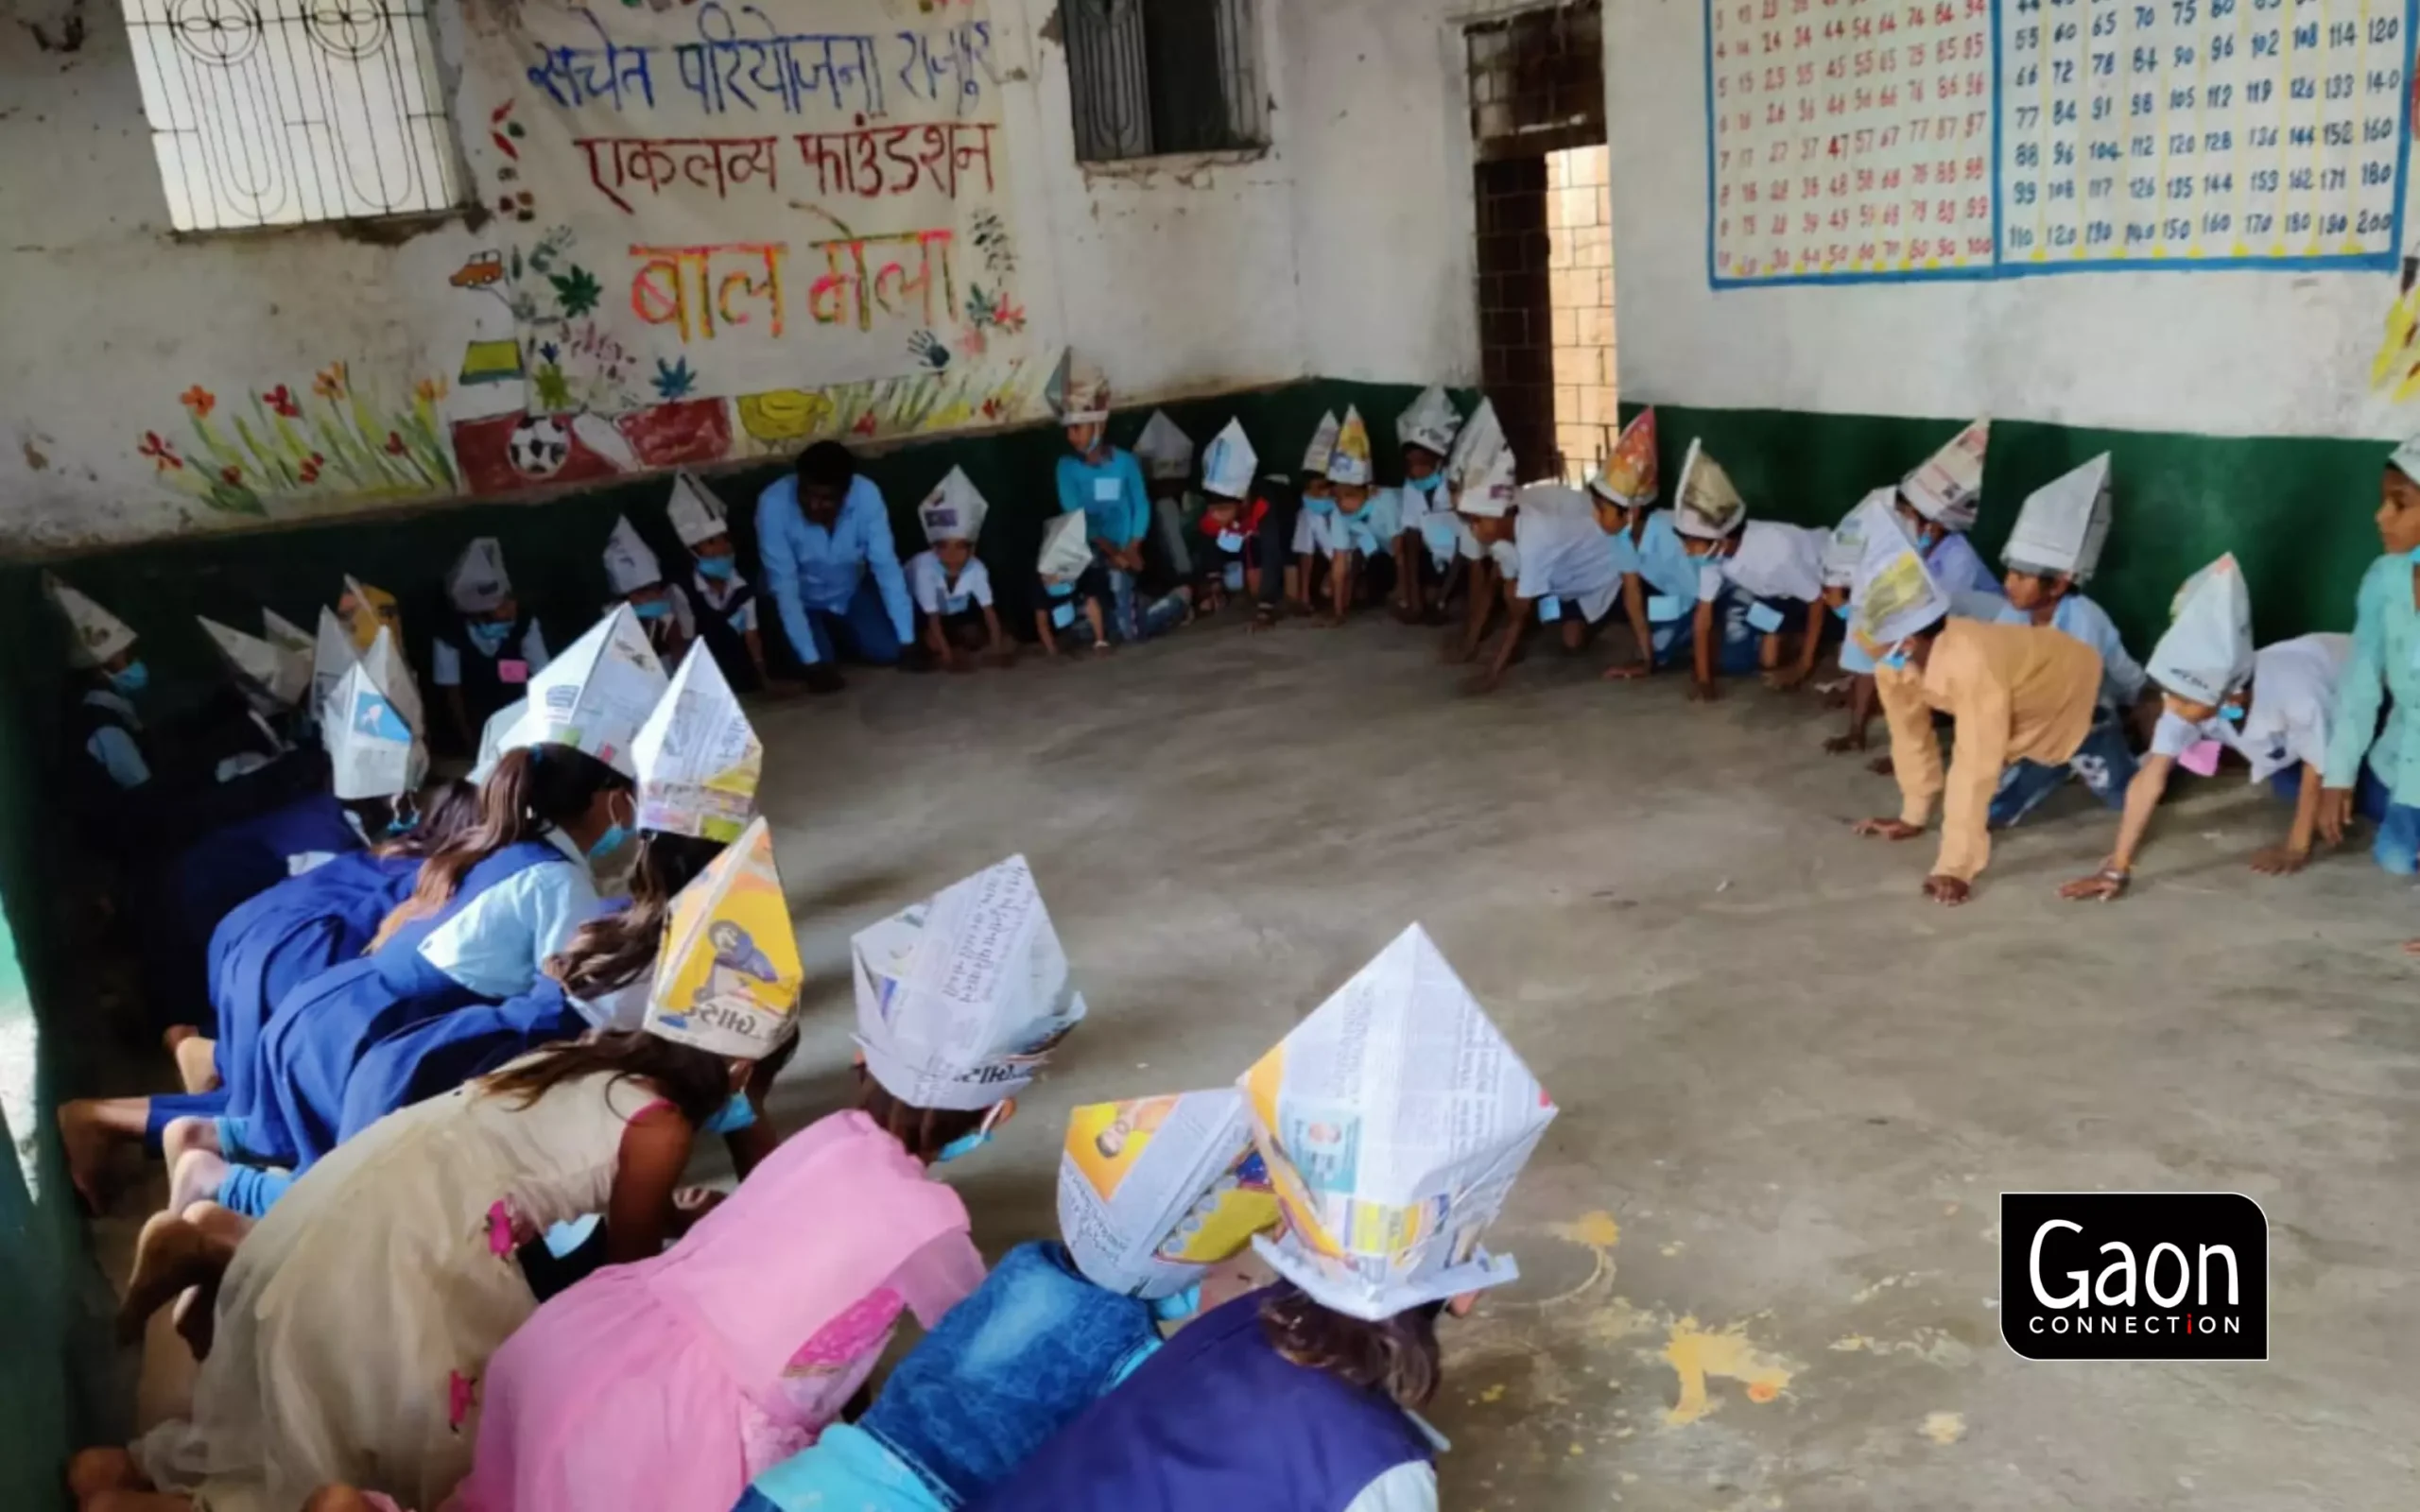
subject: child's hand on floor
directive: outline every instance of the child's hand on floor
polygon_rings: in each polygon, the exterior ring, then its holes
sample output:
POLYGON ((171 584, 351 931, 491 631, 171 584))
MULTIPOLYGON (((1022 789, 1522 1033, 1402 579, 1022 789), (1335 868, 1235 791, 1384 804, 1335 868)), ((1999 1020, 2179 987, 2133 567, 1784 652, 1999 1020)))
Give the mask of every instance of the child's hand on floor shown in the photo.
POLYGON ((2089 876, 2073 880, 2061 886, 2059 895, 2066 901, 2114 901, 2124 894, 2130 880, 2129 874, 2118 870, 2113 867, 2105 865, 2102 869, 2089 876))
POLYGON ((1855 731, 1827 738, 1822 747, 1828 754, 1840 754, 1864 750, 1867 747, 1867 739, 1863 731, 1855 731))
POLYGON ((1959 906, 1969 901, 1972 895, 1971 884, 1963 880, 1944 875, 1935 875, 1927 878, 1923 885, 1926 897, 1945 906, 1959 906))
POLYGON ((2299 872, 2308 866, 2310 856, 2308 849, 2297 850, 2289 843, 2282 842, 2257 850, 2249 862, 2253 870, 2265 875, 2288 875, 2299 872))
POLYGON ((1793 693, 1805 680, 1809 674, 1804 669, 1792 667, 1770 671, 1764 674, 1763 680, 1766 687, 1773 693, 1793 693))
POLYGON ((1693 681, 1687 697, 1690 702, 1718 702, 1721 696, 1720 683, 1714 681, 1693 681))
POLYGON ((1653 670, 1651 664, 1644 659, 1610 665, 1602 675, 1602 680, 1613 681, 1625 681, 1641 679, 1650 676, 1653 670))

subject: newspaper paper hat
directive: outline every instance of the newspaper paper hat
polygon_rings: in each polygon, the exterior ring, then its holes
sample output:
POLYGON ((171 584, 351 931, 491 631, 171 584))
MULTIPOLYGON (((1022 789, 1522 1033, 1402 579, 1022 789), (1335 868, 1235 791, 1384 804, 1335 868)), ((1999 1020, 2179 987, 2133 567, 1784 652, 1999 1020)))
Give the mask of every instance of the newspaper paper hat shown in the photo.
POLYGON ((1603 466, 1589 479, 1589 487, 1602 497, 1628 509, 1652 504, 1660 492, 1655 412, 1651 406, 1634 418, 1622 430, 1603 466))
POLYGON ((948 474, 924 498, 917 513, 928 543, 948 541, 975 541, 978 537, 989 505, 960 467, 953 466, 948 474))
POLYGON ((330 762, 332 792, 338 800, 362 800, 391 798, 416 789, 425 774, 428 757, 421 741, 422 713, 418 692, 389 631, 381 629, 369 651, 346 668, 320 712, 321 738, 330 762))
POLYGON ((2162 688, 2197 702, 2216 705, 2253 675, 2254 650, 2248 587, 2235 558, 2227 553, 2188 578, 2172 600, 2172 623, 2155 644, 2145 669, 2162 688))
POLYGON ((714 491, 686 471, 676 473, 667 506, 667 519, 682 545, 692 548, 729 532, 724 510, 714 491))
POLYGON ((1836 525, 1824 544, 1822 560, 1823 584, 1827 588, 1853 588, 1868 540, 1887 539, 1882 528, 1889 525, 1889 534, 1905 540, 1905 532, 1898 524, 1894 507, 1895 488, 1888 486, 1872 490, 1836 525))
POLYGON ((70 631, 69 664, 78 668, 98 668, 136 644, 137 635, 130 627, 87 596, 47 572, 43 576, 44 592, 66 621, 70 631))
POLYGON ((713 654, 701 644, 693 645, 631 745, 637 787, 636 827, 645 831, 699 837, 727 843, 738 838, 753 815, 765 751, 713 654))
POLYGON ((527 698, 518 698, 505 705, 489 717, 482 727, 474 765, 468 774, 468 781, 475 786, 484 784, 504 754, 511 748, 510 738, 527 706, 527 698))
POLYGON ((1484 404, 1463 432, 1466 437, 1484 428, 1480 440, 1464 455, 1454 502, 1459 512, 1479 518, 1501 519, 1514 507, 1518 497, 1516 462, 1491 407, 1484 404))
POLYGON ((758 817, 674 899, 662 939, 643 1028, 656 1037, 735 1059, 761 1059, 778 1048, 794 1029, 804 972, 765 818, 758 817))
POLYGON ((1505 446, 1505 436, 1492 400, 1482 397, 1474 412, 1458 432, 1454 444, 1445 457, 1444 471, 1448 487, 1459 490, 1467 477, 1477 475, 1472 472, 1475 461, 1483 471, 1487 456, 1505 446))
POLYGON ((1061 402, 1059 420, 1064 427, 1104 422, 1111 417, 1112 394, 1106 376, 1098 366, 1086 361, 1071 359, 1061 402))
POLYGON ((611 590, 615 595, 626 595, 653 586, 664 581, 659 559, 625 517, 618 517, 603 551, 603 559, 611 590))
POLYGON ((1676 494, 1675 524, 1680 535, 1705 540, 1722 540, 1740 527, 1746 519, 1747 507, 1724 469, 1703 450, 1702 441, 1694 438, 1686 455, 1676 494))
POLYGON ((1366 426, 1356 406, 1349 405, 1330 455, 1326 474, 1331 482, 1350 487, 1369 485, 1373 477, 1371 444, 1366 426))
POLYGON ((382 625, 392 631, 399 644, 403 634, 398 604, 393 594, 347 576, 344 579, 345 589, 337 605, 337 616, 355 653, 367 653, 382 625))
POLYGON ((1059 1173, 1058 1211, 1062 1236, 1084 1277, 1107 1291, 1155 1299, 1180 1293, 1279 1219, 1263 1160, 1252 1144, 1242 1094, 1230 1088, 1079 1107, 1071 1115, 1059 1173))
POLYGON ((493 611, 513 592, 505 565, 500 542, 493 538, 480 538, 470 542, 448 573, 445 585, 448 596, 456 609, 465 615, 478 615, 493 611))
POLYGON ((1450 455, 1461 422, 1449 398, 1441 387, 1431 386, 1424 390, 1409 407, 1397 416, 1396 427, 1399 443, 1408 446, 1418 446, 1434 454, 1443 460, 1450 455))
POLYGON ((333 691, 358 658, 344 623, 332 609, 322 606, 319 614, 311 668, 311 698, 314 709, 323 708, 333 691))
POLYGON ((1341 426, 1333 411, 1324 414, 1308 443, 1303 460, 1303 469, 1306 482, 1326 476, 1341 426))
POLYGON ((1086 1005, 1069 977, 1068 963, 1022 854, 996 864, 857 934, 852 940, 858 1042, 869 1074, 897 1099, 923 1109, 987 1109, 1031 1083, 1049 1049, 1082 1019, 1086 1005))
POLYGON ((1161 480, 1183 481, 1189 475, 1196 448, 1189 436, 1162 410, 1154 410, 1135 442, 1132 451, 1150 477, 1161 480))
POLYGON ((2420 483, 2420 437, 2416 437, 2399 445, 2389 458, 2389 465, 2403 472, 2407 478, 2420 483))
POLYGON ((1990 425, 1988 418, 1972 422, 1903 480, 1899 490, 1921 515, 1951 531, 1970 529, 1977 519, 1990 425))
POLYGON ((1249 495, 1259 461, 1238 420, 1232 419, 1213 439, 1203 455, 1202 488, 1207 493, 1224 499, 1242 501, 1249 495))
POLYGON ((2040 575, 2067 573, 2078 585, 2087 581, 2095 571, 2111 524, 2110 454, 2104 453, 2030 494, 2024 502, 2001 555, 2011 569, 2040 575))
POLYGON ((1085 570, 1091 563, 1091 550, 1084 534, 1086 516, 1081 510, 1062 513, 1046 524, 1037 567, 1038 575, 1063 580, 1072 579, 1085 570))
POLYGON ((669 683, 633 610, 621 604, 528 680, 525 713, 505 742, 507 751, 548 743, 568 746, 603 762, 626 777, 637 777, 631 747, 639 730, 662 698, 669 683))
POLYGON ((204 616, 196 616, 219 656, 249 691, 278 705, 288 702, 276 692, 285 674, 285 663, 277 647, 265 640, 235 629, 204 616))
POLYGON ((315 642, 311 635, 264 606, 261 614, 266 638, 278 654, 278 672, 271 692, 288 707, 300 704, 312 694, 315 642))
POLYGON ((1493 1256, 1478 1244, 1557 1108, 1423 930, 1416 923, 1382 951, 1241 1077, 1253 1136, 1287 1221, 1275 1239, 1254 1238, 1254 1247, 1284 1277, 1327 1308, 1367 1320, 1381 1320, 1415 1306, 1513 1280, 1519 1270, 1510 1256, 1493 1256))
POLYGON ((1876 654, 1932 626, 1951 610, 1951 599, 1932 576, 1921 553, 1902 529, 1866 530, 1862 556, 1853 583, 1851 630, 1876 654))

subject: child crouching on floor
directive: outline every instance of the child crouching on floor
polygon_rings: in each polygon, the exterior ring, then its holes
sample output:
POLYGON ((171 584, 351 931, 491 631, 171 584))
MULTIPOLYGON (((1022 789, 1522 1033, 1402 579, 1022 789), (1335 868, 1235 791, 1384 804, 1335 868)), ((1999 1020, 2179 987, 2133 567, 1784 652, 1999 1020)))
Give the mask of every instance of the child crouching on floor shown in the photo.
POLYGON ((735 548, 728 531, 726 509, 703 483, 684 472, 676 474, 666 517, 682 545, 693 556, 693 570, 686 593, 697 604, 697 630, 734 689, 794 691, 795 684, 778 684, 769 671, 760 633, 756 590, 739 571, 735 548))
POLYGON ((1754 639, 1756 664, 1764 669, 1767 685, 1779 692, 1794 689, 1812 673, 1826 616, 1822 562, 1829 532, 1772 522, 1748 520, 1745 505, 1721 466, 1693 440, 1678 491, 1677 527, 1690 555, 1700 562, 1698 600, 1693 626, 1695 679, 1690 697, 1707 701, 1719 697, 1717 633, 1725 650, 1754 639), (1795 662, 1785 667, 1786 606, 1805 606, 1795 662))
POLYGON ((939 667, 957 672, 973 671, 977 653, 998 665, 1009 665, 1014 658, 995 611, 988 570, 974 550, 989 505, 960 468, 954 467, 919 507, 919 519, 930 546, 907 563, 906 573, 920 624, 920 632, 939 667))
POLYGON ((1070 648, 1090 644, 1098 655, 1113 651, 1104 605, 1109 590, 1104 570, 1096 564, 1084 534, 1085 517, 1080 511, 1058 515, 1046 524, 1037 567, 1039 593, 1034 610, 1037 634, 1046 655, 1059 657, 1063 638, 1070 648))

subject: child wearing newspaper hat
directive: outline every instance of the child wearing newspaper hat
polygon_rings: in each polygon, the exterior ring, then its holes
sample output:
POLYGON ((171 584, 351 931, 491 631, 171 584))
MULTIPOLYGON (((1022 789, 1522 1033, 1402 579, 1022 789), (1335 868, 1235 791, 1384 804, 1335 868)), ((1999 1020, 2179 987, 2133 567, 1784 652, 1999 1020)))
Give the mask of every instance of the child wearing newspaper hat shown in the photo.
POLYGON ((1127 1508, 1203 1505, 1333 1512, 1357 1507, 1435 1508, 1437 1436, 1415 1416, 1443 1384, 1438 1316, 1470 1312, 1479 1291, 1516 1279, 1517 1265, 1479 1245, 1556 1108, 1419 926, 1413 925, 1241 1078, 1252 1132, 1284 1216, 1277 1237, 1253 1240, 1282 1280, 1204 1313, 1081 1413, 979 1503, 988 1512, 1124 1512, 1127 1508), (1459 1114, 1446 1122, 1413 1114, 1448 1098, 1459 1114), (1458 1047, 1450 1057, 1424 1053, 1436 1044, 1458 1047))
POLYGON ((937 665, 949 671, 972 671, 977 652, 996 664, 1006 665, 1014 659, 994 608, 989 571, 974 551, 989 504, 961 469, 954 467, 919 506, 919 519, 930 546, 905 564, 909 590, 918 612, 920 632, 937 665))
POLYGON ((1409 623, 1433 623, 1438 616, 1431 604, 1439 606, 1460 559, 1450 524, 1455 512, 1446 485, 1447 464, 1462 423, 1444 389, 1431 385, 1395 421, 1405 476, 1403 487, 1391 492, 1398 525, 1393 544, 1398 612, 1409 623), (1440 595, 1432 601, 1426 592, 1433 577, 1440 595), (1430 525, 1431 515, 1441 524, 1430 525))
POLYGON ((1997 595, 2000 584, 1966 537, 1978 519, 1990 426, 1989 420, 1978 420, 1963 429, 1900 482, 1895 502, 1903 524, 1924 554, 1927 568, 1941 588, 1955 598, 1971 593, 1997 595))
POLYGON ((618 516, 602 556, 611 591, 632 611, 658 661, 667 665, 677 662, 699 632, 695 611, 684 590, 665 578, 659 558, 626 518, 618 516))
MULTIPOLYGON (((1886 487, 1870 491, 1833 529, 1825 544, 1822 564, 1824 604, 1844 626, 1851 621, 1854 582, 1868 540, 1907 534, 1895 508, 1896 490, 1886 487)), ((1849 680, 1842 701, 1848 713, 1845 732, 1826 739, 1823 748, 1831 755, 1866 750, 1877 702, 1874 676, 1876 662, 1854 633, 1843 634, 1838 652, 1839 666, 1849 680)))
POLYGON ((1357 409, 1349 405, 1330 456, 1326 476, 1331 509, 1323 518, 1330 568, 1328 609, 1322 621, 1333 628, 1341 626, 1357 598, 1378 603, 1392 591, 1394 575, 1393 543, 1400 530, 1394 497, 1374 493, 1371 448, 1367 429, 1357 409))
POLYGON ((699 636, 712 651, 732 686, 744 692, 769 689, 787 692, 790 685, 778 683, 769 673, 763 647, 756 590, 739 570, 735 549, 727 526, 727 511, 717 496, 700 479, 685 472, 676 473, 666 519, 693 560, 686 594, 694 603, 699 636))
POLYGON ((2095 874, 2064 885, 2060 895, 2071 900, 2114 900, 2123 894, 2154 811, 2176 766, 2199 776, 2214 775, 2223 749, 2245 757, 2253 779, 2296 803, 2287 839, 2253 854, 2252 868, 2269 876, 2297 872, 2308 863, 2316 832, 2335 692, 2353 653, 2351 636, 2311 633, 2253 651, 2248 612, 2238 619, 2230 601, 2241 593, 2241 577, 2230 555, 2195 575, 2177 594, 2173 623, 2152 651, 2150 677, 2161 691, 2162 710, 2142 766, 2127 788, 2117 845, 2095 874))
POLYGON ((1037 636, 1047 656, 1060 656, 1063 638, 1071 648, 1089 644, 1097 654, 1107 654, 1115 648, 1109 633, 1107 604, 1112 594, 1105 571, 1094 561, 1092 549, 1084 538, 1085 517, 1080 512, 1065 512, 1046 524, 1036 571, 1038 592, 1033 602, 1037 636))
POLYGON ((1698 560, 1699 579, 1692 627, 1694 657, 1692 699, 1712 700, 1720 695, 1715 672, 1738 667, 1738 652, 1751 646, 1769 688, 1791 691, 1812 674, 1825 620, 1822 558, 1830 532, 1751 518, 1728 473, 1694 440, 1681 473, 1676 525, 1689 556, 1698 560), (1785 665, 1784 655, 1791 610, 1805 606, 1794 663, 1785 665))
POLYGON ((815 1445, 759 1475, 734 1512, 786 1512, 846 1506, 852 1512, 935 1512, 977 1503, 1095 1399, 1115 1386, 1162 1345, 1161 1323, 1191 1315, 1200 1303, 1204 1276, 1278 1217, 1263 1164, 1251 1146, 1239 1093, 1222 1090, 1077 1108, 1061 1162, 1059 1210, 1063 1241, 1020 1244, 895 1366, 871 1408, 853 1424, 833 1424, 815 1445))
POLYGON ((1022 858, 1011 858, 864 932, 853 943, 864 1074, 859 1108, 822 1119, 782 1148, 661 1261, 600 1272, 552 1301, 498 1353, 487 1377, 484 1424, 461 1512, 586 1512, 596 1507, 724 1508, 737 1501, 752 1479, 815 1440, 864 1383, 905 1311, 930 1328, 983 1280, 961 1201, 926 1168, 971 1154, 1006 1121, 1045 1050, 1082 1016, 1056 936, 1022 858))
POLYGON ((1282 595, 1287 536, 1281 532, 1280 511, 1266 490, 1255 487, 1258 457, 1238 420, 1231 420, 1203 452, 1201 476, 1204 507, 1197 528, 1208 543, 1194 596, 1200 611, 1215 614, 1232 593, 1254 600, 1256 629, 1273 624, 1282 595))
MULTIPOLYGON (((656 1254, 681 1225, 674 1194, 697 1132, 727 1108, 755 1064, 789 1038, 803 971, 762 820, 681 896, 657 963, 643 1030, 609 1032, 543 1050, 476 1082, 384 1119, 307 1177, 238 1246, 205 1233, 180 1246, 182 1266, 224 1265, 216 1339, 195 1385, 192 1416, 161 1424, 126 1452, 93 1452, 70 1469, 80 1495, 157 1490, 164 1505, 295 1507, 324 1485, 346 1485, 420 1507, 437 1507, 472 1468, 491 1355, 538 1310, 514 1250, 553 1223, 601 1211, 610 1278, 656 1254)), ((648 1337, 626 1313, 582 1340, 594 1365, 611 1345, 648 1337)), ((501 1394, 505 1430, 521 1421, 517 1397, 501 1394)), ((626 1504, 609 1495, 584 1506, 626 1504)))
POLYGON ((545 667, 549 654, 537 617, 523 610, 505 567, 501 544, 493 538, 480 538, 469 543, 448 573, 445 583, 450 613, 442 617, 431 644, 431 683, 442 691, 453 748, 464 754, 475 749, 478 730, 498 710, 525 696, 529 678, 545 667))
POLYGON ((1655 410, 1642 410, 1624 427, 1604 465, 1589 478, 1589 491, 1601 522, 1609 525, 1622 581, 1623 603, 1637 652, 1631 662, 1608 666, 1605 680, 1627 680, 1651 674, 1688 644, 1699 575, 1675 527, 1673 511, 1654 508, 1660 489, 1655 410))

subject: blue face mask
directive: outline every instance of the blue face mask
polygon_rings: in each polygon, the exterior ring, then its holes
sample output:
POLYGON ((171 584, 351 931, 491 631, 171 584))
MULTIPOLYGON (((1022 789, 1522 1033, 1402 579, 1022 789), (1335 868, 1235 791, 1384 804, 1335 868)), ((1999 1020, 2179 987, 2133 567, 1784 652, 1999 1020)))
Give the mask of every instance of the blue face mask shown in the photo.
POLYGON ((1198 1281, 1179 1292, 1154 1300, 1150 1305, 1154 1317, 1161 1321, 1172 1322, 1184 1320, 1199 1311, 1201 1303, 1201 1285, 1198 1281))
POLYGON ((644 621, 652 621, 664 618, 669 614, 672 606, 667 598, 637 603, 632 605, 636 617, 644 621))
POLYGON ((1833 612, 1838 619, 1846 623, 1851 618, 1851 605, 1844 603, 1834 607, 1833 612))
POLYGON ((696 560, 697 569, 701 576, 717 580, 730 579, 735 574, 735 557, 699 557, 696 560))
POLYGON ((986 1128, 971 1132, 948 1143, 936 1156, 933 1164, 945 1164, 971 1154, 989 1143, 993 1137, 991 1129, 986 1128))
POLYGON ((2219 710, 2219 715, 2225 722, 2232 725, 2239 725, 2243 722, 2246 713, 2244 708, 2235 705, 2221 704, 2219 710))
POLYGON ((106 674, 113 690, 121 695, 130 696, 145 690, 150 681, 147 667, 141 660, 133 660, 120 670, 106 674))
POLYGON ((1443 484, 1443 480, 1442 472, 1433 472, 1426 477, 1408 480, 1410 488, 1423 494, 1434 494, 1443 484))
POLYGON ((1303 501, 1304 507, 1314 514, 1323 516, 1332 515, 1337 507, 1333 499, 1306 495, 1303 501))
POLYGON ((1908 647, 1902 643, 1893 647, 1881 658, 1877 660, 1876 666, 1901 672, 1908 667, 1910 660, 1908 647))
POLYGON ((632 832, 620 824, 614 823, 586 850, 586 859, 592 867, 598 865, 631 840, 632 832))
POLYGON ((475 644, 482 654, 492 657, 503 648, 512 626, 508 622, 478 622, 470 627, 470 635, 475 644))
POLYGON ((721 1135, 728 1135, 751 1126, 756 1122, 756 1110, 744 1091, 735 1091, 705 1123, 701 1132, 721 1135))

